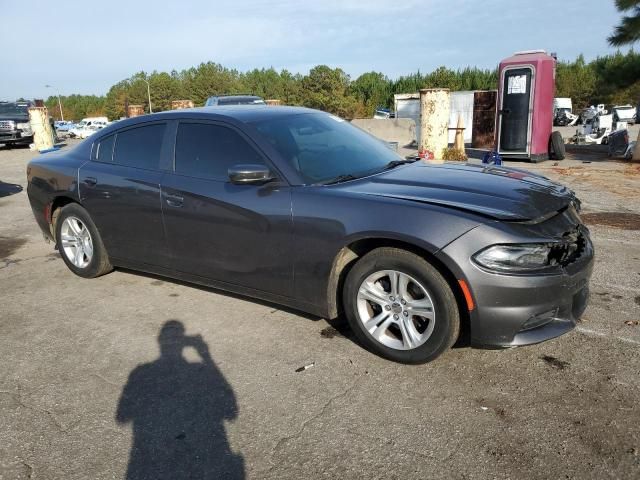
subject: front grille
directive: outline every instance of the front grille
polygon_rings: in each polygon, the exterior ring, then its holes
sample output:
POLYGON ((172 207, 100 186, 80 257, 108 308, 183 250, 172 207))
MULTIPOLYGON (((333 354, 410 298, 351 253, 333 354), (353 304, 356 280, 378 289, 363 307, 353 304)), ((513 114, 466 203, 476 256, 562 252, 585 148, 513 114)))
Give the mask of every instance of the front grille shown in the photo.
POLYGON ((561 241, 553 245, 549 254, 549 261, 550 265, 557 265, 566 266, 576 261, 581 256, 585 249, 586 245, 586 240, 584 232, 579 228, 564 234, 561 241))
POLYGON ((0 120, 0 131, 11 131, 15 129, 15 122, 10 120, 0 120))

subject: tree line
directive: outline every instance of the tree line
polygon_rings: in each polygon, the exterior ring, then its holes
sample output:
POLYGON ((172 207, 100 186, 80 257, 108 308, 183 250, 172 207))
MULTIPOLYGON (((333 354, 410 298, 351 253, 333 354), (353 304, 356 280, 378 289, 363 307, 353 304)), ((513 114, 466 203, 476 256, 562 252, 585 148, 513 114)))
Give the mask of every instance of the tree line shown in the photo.
MULTIPOLYGON (((468 90, 489 90, 498 88, 497 69, 483 69, 472 67, 455 70, 442 66, 429 73, 419 72, 393 79, 379 72, 367 72, 353 80, 341 69, 320 65, 311 69, 307 75, 295 74, 285 70, 278 71, 272 68, 241 72, 213 62, 208 62, 182 71, 138 73, 113 85, 105 96, 73 95, 61 97, 65 119, 78 120, 83 117, 105 115, 114 120, 125 116, 125 106, 133 104, 143 105, 148 112, 147 85, 149 81, 153 111, 169 110, 173 100, 191 99, 196 106, 202 106, 209 96, 223 94, 252 94, 268 99, 276 99, 287 105, 300 105, 327 111, 346 118, 370 117, 378 107, 393 107, 393 94, 417 92, 421 88, 448 88, 453 91, 468 90)), ((556 96, 573 98, 574 108, 579 109, 595 103, 637 103, 640 98, 640 55, 632 50, 625 54, 619 52, 587 62, 581 54, 575 61, 558 61, 556 80, 556 96)), ((45 102, 54 118, 60 118, 57 97, 49 97, 45 102)))

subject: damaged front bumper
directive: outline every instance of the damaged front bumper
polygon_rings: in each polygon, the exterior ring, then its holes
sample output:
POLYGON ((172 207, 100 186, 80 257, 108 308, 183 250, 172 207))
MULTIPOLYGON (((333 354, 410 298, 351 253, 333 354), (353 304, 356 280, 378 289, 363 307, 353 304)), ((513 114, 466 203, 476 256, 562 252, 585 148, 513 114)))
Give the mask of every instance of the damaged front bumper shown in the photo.
POLYGON ((523 226, 519 225, 482 226, 470 232, 446 247, 437 254, 446 265, 455 265, 459 270, 459 274, 469 285, 475 303, 473 311, 469 312, 471 345, 495 348, 504 348, 534 344, 559 336, 573 329, 586 308, 589 297, 589 284, 594 262, 594 249, 587 229, 575 223, 575 216, 565 212, 540 225, 523 226), (473 262, 472 255, 486 245, 493 243, 515 243, 547 239, 577 228, 584 232, 584 245, 579 255, 569 264, 564 266, 558 272, 549 274, 508 274, 489 271, 480 267, 473 262))

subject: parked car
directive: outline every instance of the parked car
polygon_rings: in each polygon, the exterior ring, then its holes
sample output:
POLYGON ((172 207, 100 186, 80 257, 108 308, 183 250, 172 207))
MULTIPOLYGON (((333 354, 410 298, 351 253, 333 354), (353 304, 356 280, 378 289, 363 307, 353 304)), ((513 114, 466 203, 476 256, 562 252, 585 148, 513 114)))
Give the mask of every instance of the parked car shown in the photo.
POLYGON ((107 126, 109 122, 107 117, 88 117, 83 119, 79 122, 69 129, 69 136, 84 139, 93 134, 97 131, 107 126))
POLYGON ((395 118, 395 113, 391 112, 389 109, 385 108, 377 108, 374 114, 373 118, 376 119, 391 119, 395 118))
POLYGON ((613 118, 614 122, 626 122, 632 124, 636 122, 636 107, 628 104, 626 105, 620 105, 612 107, 613 118))
POLYGON ((218 96, 213 96, 209 97, 205 103, 205 106, 212 106, 235 105, 267 105, 262 97, 250 95, 220 95, 218 96))
POLYGON ((0 144, 4 144, 9 146, 18 145, 27 145, 33 143, 33 131, 29 119, 28 108, 34 105, 31 101, 19 101, 17 102, 0 102, 0 144))
POLYGON ((468 332, 473 346, 511 347, 544 341, 570 331, 586 307, 594 255, 589 233, 579 218, 580 202, 568 188, 525 170, 461 163, 430 164, 420 160, 403 158, 375 138, 335 116, 305 108, 268 108, 243 106, 170 111, 128 119, 106 127, 72 149, 38 156, 27 164, 28 195, 35 218, 46 237, 53 240, 69 270, 87 279, 108 273, 115 267, 128 267, 206 285, 281 304, 330 319, 344 314, 359 341, 373 352, 398 362, 415 363, 430 361, 452 346, 462 331, 468 332))
POLYGON ((76 126, 76 124, 72 121, 58 121, 54 123, 56 130, 60 132, 67 132, 76 126))

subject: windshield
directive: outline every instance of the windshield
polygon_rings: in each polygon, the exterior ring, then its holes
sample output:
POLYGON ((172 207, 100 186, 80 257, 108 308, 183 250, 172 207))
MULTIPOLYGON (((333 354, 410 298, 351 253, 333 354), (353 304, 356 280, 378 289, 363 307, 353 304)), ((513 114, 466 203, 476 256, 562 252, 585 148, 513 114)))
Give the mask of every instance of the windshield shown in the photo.
POLYGON ((28 104, 4 103, 0 103, 0 115, 28 115, 28 104))
POLYGON ((404 159, 381 141, 338 117, 323 113, 309 113, 293 115, 255 122, 254 125, 266 138, 287 162, 300 173, 306 183, 322 183, 344 175, 359 177, 371 174, 383 169, 391 162, 404 159))

